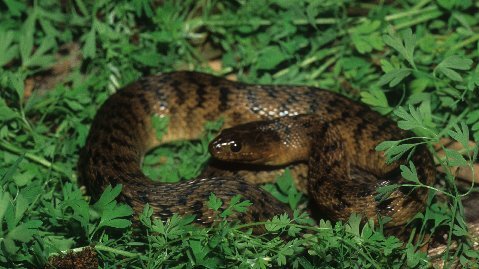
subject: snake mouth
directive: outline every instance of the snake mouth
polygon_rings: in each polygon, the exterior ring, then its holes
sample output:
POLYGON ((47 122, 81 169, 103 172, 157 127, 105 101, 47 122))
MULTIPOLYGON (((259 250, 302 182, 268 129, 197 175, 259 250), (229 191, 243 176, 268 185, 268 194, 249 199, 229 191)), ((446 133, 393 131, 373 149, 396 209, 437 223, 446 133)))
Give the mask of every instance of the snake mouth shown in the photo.
POLYGON ((209 144, 209 151, 213 158, 221 161, 238 163, 253 164, 266 164, 270 158, 273 154, 269 150, 256 149, 252 149, 246 144, 241 143, 237 140, 225 139, 218 137, 209 144))

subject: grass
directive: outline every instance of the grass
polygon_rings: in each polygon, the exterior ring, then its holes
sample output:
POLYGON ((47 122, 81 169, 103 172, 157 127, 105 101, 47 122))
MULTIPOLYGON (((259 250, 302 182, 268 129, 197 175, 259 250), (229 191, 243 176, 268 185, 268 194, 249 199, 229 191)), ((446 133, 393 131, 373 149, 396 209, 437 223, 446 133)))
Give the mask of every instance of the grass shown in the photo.
MULTIPOLYGON (((53 253, 93 246, 98 253, 101 268, 130 267, 134 268, 247 267, 260 268, 285 266, 295 268, 377 268, 428 267, 429 257, 418 249, 429 235, 447 234, 446 244, 458 243, 456 248, 447 248, 440 258, 448 268, 456 259, 465 267, 477 266, 478 252, 472 249, 461 201, 477 189, 473 184, 464 191, 458 187, 450 168, 454 166, 472 167, 477 155, 477 147, 468 146, 468 140, 479 141, 479 70, 477 63, 479 48, 479 5, 473 1, 395 1, 376 4, 357 1, 286 1, 282 0, 238 1, 194 0, 151 2, 145 0, 123 1, 24 1, 10 0, 0 3, 0 145, 0 266, 8 268, 42 267, 53 253), (191 224, 192 217, 178 216, 164 222, 149 219, 153 210, 147 206, 140 217, 142 224, 134 234, 130 223, 131 208, 114 200, 119 191, 118 187, 107 189, 96 204, 89 203, 77 182, 75 167, 91 121, 100 104, 118 88, 144 75, 179 69, 191 69, 222 75, 235 75, 239 80, 254 83, 299 84, 315 86, 339 92, 367 104, 383 114, 396 119, 401 128, 414 131, 430 149, 442 137, 449 137, 465 146, 463 151, 447 150, 441 164, 448 174, 438 176, 439 185, 423 186, 417 181, 413 164, 401 167, 403 175, 415 186, 430 189, 429 207, 412 221, 418 225, 405 246, 395 237, 383 235, 382 228, 370 224, 361 226, 357 215, 345 223, 320 222, 313 227, 308 216, 297 210, 293 220, 281 215, 267 223, 240 224, 220 221, 231 212, 244 210, 246 203, 232 203, 229 211, 219 212, 217 226, 201 228, 191 224), (262 236, 252 235, 249 228, 264 224, 269 233, 262 236), (221 62, 221 68, 212 69, 209 64, 214 60, 221 62), (313 233, 301 237, 304 231, 313 233)), ((213 122, 205 139, 197 143, 186 142, 159 149, 157 153, 166 157, 166 164, 159 170, 144 168, 154 177, 174 174, 176 178, 192 178, 207 158, 206 144, 219 125, 213 122)), ((266 186, 280 199, 296 207, 303 198, 293 187, 289 176, 285 174, 277 184, 266 186)), ((384 142, 379 146, 392 160, 415 146, 407 141, 384 142)), ((212 195, 209 206, 214 209, 222 202, 212 195)), ((149 157, 147 164, 154 164, 156 157, 149 157)))

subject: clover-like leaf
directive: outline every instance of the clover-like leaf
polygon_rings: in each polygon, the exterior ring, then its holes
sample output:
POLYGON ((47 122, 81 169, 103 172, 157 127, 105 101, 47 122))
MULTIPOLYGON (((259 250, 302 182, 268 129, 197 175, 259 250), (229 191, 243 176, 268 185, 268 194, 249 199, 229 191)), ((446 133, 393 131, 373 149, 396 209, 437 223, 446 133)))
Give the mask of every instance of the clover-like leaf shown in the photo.
POLYGON ((435 69, 434 68, 433 74, 436 74, 436 72, 440 72, 442 73, 450 79, 456 81, 462 81, 463 79, 461 75, 457 72, 454 70, 468 70, 470 69, 473 62, 471 59, 462 57, 455 55, 453 55, 446 58, 440 63, 439 63, 435 69))
POLYGON ((409 181, 417 184, 421 184, 418 178, 417 171, 415 166, 413 162, 409 161, 409 166, 403 165, 400 166, 401 174, 401 176, 405 179, 409 181))
POLYGON ((391 32, 387 35, 383 35, 383 39, 386 44, 392 47, 397 51, 408 61, 411 66, 415 69, 414 57, 414 53, 416 42, 416 36, 413 34, 411 29, 407 29, 399 35, 391 32))

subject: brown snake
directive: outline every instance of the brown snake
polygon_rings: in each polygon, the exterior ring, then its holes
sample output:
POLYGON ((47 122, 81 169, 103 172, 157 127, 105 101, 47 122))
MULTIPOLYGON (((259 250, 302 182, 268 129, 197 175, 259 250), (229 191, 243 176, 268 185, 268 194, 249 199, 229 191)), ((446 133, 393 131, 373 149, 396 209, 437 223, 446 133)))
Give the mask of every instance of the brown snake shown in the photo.
MULTIPOLYGON (((142 78, 114 94, 102 105, 94 119, 85 146, 81 152, 78 166, 80 178, 93 198, 97 197, 108 184, 123 184, 121 199, 131 205, 139 213, 147 202, 155 209, 155 216, 165 219, 175 213, 196 215, 197 221, 205 224, 212 223, 215 213, 206 205, 211 192, 226 202, 238 194, 253 203, 246 212, 234 217, 245 222, 265 220, 291 210, 258 187, 237 178, 224 176, 199 178, 194 180, 175 183, 165 183, 153 182, 142 173, 141 164, 144 154, 154 147, 171 141, 199 139, 205 123, 223 117, 225 128, 245 124, 229 129, 225 129, 210 146, 211 153, 219 159, 239 162, 273 164, 287 164, 293 161, 306 161, 309 165, 307 191, 325 215, 334 220, 347 219, 352 212, 360 213, 365 217, 377 219, 378 214, 392 218, 389 226, 402 225, 423 208, 428 190, 424 188, 398 188, 386 199, 380 202, 375 199, 376 189, 381 186, 405 183, 398 170, 401 161, 386 166, 383 152, 375 152, 375 147, 380 141, 401 139, 411 135, 398 128, 393 121, 380 115, 364 105, 332 92, 311 87, 294 86, 250 85, 195 72, 174 72, 142 78), (153 114, 170 117, 168 129, 161 141, 157 140, 151 121, 153 114), (279 117, 283 118, 271 121, 265 121, 279 117)), ((435 168, 429 151, 420 145, 411 158, 417 168, 419 179, 425 184, 431 184, 435 178, 435 168)))

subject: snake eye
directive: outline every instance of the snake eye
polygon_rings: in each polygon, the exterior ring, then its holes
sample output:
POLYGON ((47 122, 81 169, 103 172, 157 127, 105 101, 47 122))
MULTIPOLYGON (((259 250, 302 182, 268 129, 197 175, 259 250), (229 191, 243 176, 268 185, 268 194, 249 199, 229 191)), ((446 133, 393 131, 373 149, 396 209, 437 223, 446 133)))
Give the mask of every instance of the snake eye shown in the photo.
POLYGON ((241 149, 241 144, 234 142, 233 141, 230 145, 230 149, 232 152, 236 152, 235 153, 240 151, 241 149))

